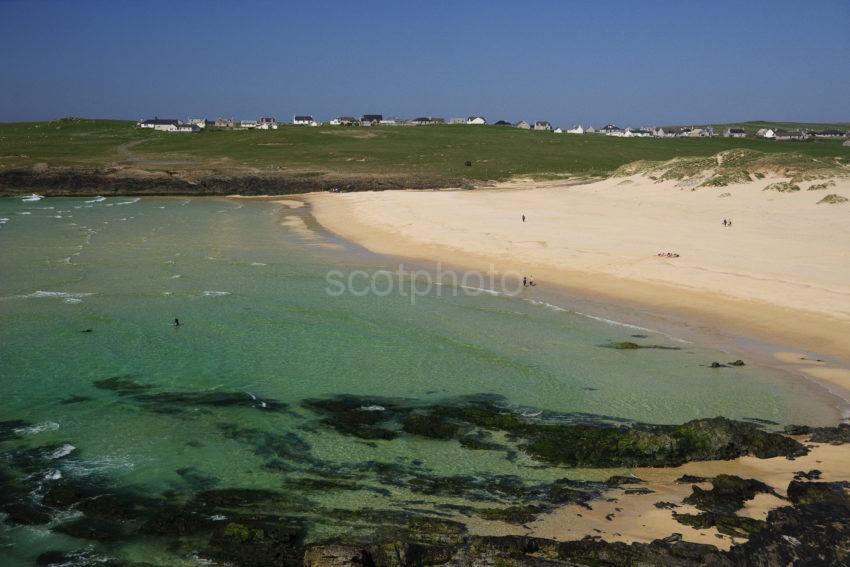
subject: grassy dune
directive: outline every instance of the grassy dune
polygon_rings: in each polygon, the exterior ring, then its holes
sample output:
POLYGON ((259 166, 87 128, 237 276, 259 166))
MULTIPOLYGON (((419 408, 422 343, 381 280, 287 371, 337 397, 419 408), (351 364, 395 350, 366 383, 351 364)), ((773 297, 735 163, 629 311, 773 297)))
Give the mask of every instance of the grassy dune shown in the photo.
POLYGON ((658 162, 678 157, 708 157, 730 149, 749 149, 765 154, 791 153, 807 160, 822 160, 832 163, 850 163, 850 150, 838 141, 779 142, 757 139, 627 139, 593 135, 561 135, 491 126, 447 126, 352 128, 330 127, 316 128, 285 126, 275 131, 232 131, 212 129, 198 134, 175 134, 136 129, 131 121, 65 119, 49 122, 0 124, 0 171, 23 168, 68 166, 220 174, 373 176, 403 176, 436 180, 501 180, 518 176, 594 176, 610 174, 625 164, 639 161, 658 162))

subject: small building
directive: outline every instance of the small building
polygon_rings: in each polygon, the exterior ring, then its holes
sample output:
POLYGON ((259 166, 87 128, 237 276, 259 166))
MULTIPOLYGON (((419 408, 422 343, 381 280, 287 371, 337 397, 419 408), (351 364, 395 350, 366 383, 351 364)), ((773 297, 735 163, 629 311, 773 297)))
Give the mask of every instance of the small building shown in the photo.
POLYGON ((546 131, 550 131, 553 129, 552 128, 551 124, 547 121, 536 121, 533 128, 535 130, 546 131))
POLYGON ((235 122, 233 118, 217 118, 214 125, 218 128, 232 128, 235 126, 235 122))
POLYGON ((796 131, 776 130, 775 132, 774 139, 778 140, 787 141, 798 141, 803 140, 806 138, 805 134, 800 131, 796 131))
POLYGON ((385 117, 380 120, 378 124, 382 126, 394 126, 405 123, 404 121, 398 118, 389 117, 385 117))
POLYGON ((206 127, 208 121, 206 119, 202 118, 191 118, 187 120, 187 124, 192 124, 196 125, 200 128, 202 129, 206 127))
POLYGON ((488 123, 485 117, 479 116, 471 116, 466 119, 466 125, 484 125, 488 123))
POLYGON ((531 127, 529 123, 525 121, 520 121, 515 124, 516 128, 529 130, 531 127))
POLYGON ((177 119, 160 119, 157 117, 142 121, 136 124, 138 128, 148 128, 160 131, 165 131, 172 132, 176 131, 180 123, 177 119))
POLYGON ((496 122, 493 124, 496 126, 512 126, 512 123, 508 121, 502 120, 500 120, 496 122))
POLYGON ((554 128, 553 133, 559 134, 561 134, 565 131, 561 130, 563 129, 559 127, 555 129, 554 128))
POLYGON ((383 115, 379 114, 364 114, 361 119, 361 125, 366 126, 375 125, 379 125, 383 119, 383 115))
POLYGON ((650 137, 654 134, 651 130, 647 129, 641 129, 639 128, 635 129, 627 128, 622 132, 622 137, 650 137))
POLYGON ((741 128, 728 128, 724 134, 725 137, 734 138, 745 138, 747 135, 745 130, 741 128))
POLYGON ((594 127, 590 126, 586 129, 585 128, 585 133, 589 134, 593 134, 597 133, 597 131, 594 127))
POLYGON ((462 125, 466 123, 466 120, 463 118, 451 118, 448 123, 448 124, 453 125, 462 125))
POLYGON ((608 124, 599 130, 603 134, 611 136, 622 136, 624 133, 623 129, 615 125, 611 124, 608 124))
POLYGON ((240 128, 247 129, 255 129, 259 126, 256 120, 241 120, 240 123, 240 128))
POLYGON ((586 132, 585 131, 580 124, 570 129, 566 130, 566 133, 573 134, 583 134, 586 132))
POLYGON ((308 115, 294 115, 293 118, 293 125, 318 126, 318 122, 316 122, 312 116, 308 115))

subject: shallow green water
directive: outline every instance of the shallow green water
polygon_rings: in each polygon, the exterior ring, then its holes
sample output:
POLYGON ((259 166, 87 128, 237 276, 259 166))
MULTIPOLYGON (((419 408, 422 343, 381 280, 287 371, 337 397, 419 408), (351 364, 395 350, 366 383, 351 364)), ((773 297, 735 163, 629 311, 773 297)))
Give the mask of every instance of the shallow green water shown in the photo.
MULTIPOLYGON (((542 467, 521 453, 466 450, 456 443, 403 436, 393 440, 369 442, 335 433, 299 402, 342 394, 407 398, 423 403, 485 393, 504 396, 502 403, 530 412, 580 413, 657 423, 675 423, 713 415, 816 424, 832 421, 833 414, 804 388, 765 369, 750 366, 716 371, 706 365, 725 356, 673 338, 591 319, 557 307, 529 293, 520 297, 431 295, 412 301, 396 294, 330 297, 326 292, 328 270, 374 269, 391 263, 317 232, 310 234, 281 225, 281 207, 270 203, 196 199, 110 198, 99 202, 83 199, 47 199, 32 203, 0 198, 0 232, 0 420, 22 419, 33 425, 0 448, 69 443, 74 451, 56 461, 54 469, 67 478, 96 478, 153 494, 196 489, 175 471, 191 466, 217 487, 280 488, 288 476, 308 476, 317 461, 340 469, 372 461, 416 468, 430 475, 515 475, 532 483, 560 478, 603 478, 611 471, 580 471, 542 467), (118 376, 152 385, 155 392, 241 392, 286 403, 291 411, 267 412, 248 407, 184 407, 168 414, 115 392, 94 387, 92 382, 118 376), (271 470, 256 445, 222 434, 227 425, 279 435, 296 434, 311 458, 294 463, 290 471, 271 470), (599 346, 625 339, 681 349, 621 351, 599 346), (72 395, 87 400, 64 404, 72 395)), ((380 477, 366 473, 358 490, 325 490, 305 495, 317 508, 402 509, 448 501, 394 487, 382 493, 380 477)), ((26 564, 44 549, 79 549, 89 543, 49 532, 49 526, 0 527, 1 564, 26 564)), ((111 553, 172 565, 177 559, 151 541, 139 540, 109 548, 111 553)), ((346 530, 333 520, 311 524, 312 539, 346 530)), ((300 221, 305 213, 288 211, 300 221)))

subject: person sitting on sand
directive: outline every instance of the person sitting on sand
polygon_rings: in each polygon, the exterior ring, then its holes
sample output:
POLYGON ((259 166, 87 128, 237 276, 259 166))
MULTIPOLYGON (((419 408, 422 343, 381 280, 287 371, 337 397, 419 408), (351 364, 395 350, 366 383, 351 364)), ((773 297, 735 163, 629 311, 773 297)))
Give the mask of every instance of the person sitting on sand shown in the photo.
POLYGON ((533 279, 533 276, 529 276, 529 286, 536 286, 536 284, 533 279))

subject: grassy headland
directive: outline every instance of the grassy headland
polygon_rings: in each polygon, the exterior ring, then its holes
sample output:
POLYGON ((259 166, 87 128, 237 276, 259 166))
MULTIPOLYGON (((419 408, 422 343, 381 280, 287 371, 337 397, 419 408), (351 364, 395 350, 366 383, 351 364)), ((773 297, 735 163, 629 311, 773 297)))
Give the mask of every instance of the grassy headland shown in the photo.
POLYGON ((111 186, 122 192, 137 192, 148 186, 158 186, 157 192, 227 192, 226 184, 232 185, 229 192, 293 192, 343 185, 355 189, 390 187, 434 187, 471 184, 530 176, 542 178, 605 176, 632 162, 660 162, 679 157, 705 158, 732 149, 752 150, 754 155, 792 154, 792 159, 840 165, 850 163, 850 150, 837 141, 777 142, 772 140, 715 138, 624 139, 595 135, 562 135, 492 126, 447 126, 358 128, 285 126, 268 131, 210 129, 197 134, 176 134, 137 129, 131 121, 70 119, 56 121, 0 124, 0 192, 39 189, 55 193, 63 185, 72 190, 86 186, 99 193, 111 186), (254 180, 244 191, 236 178, 254 180))

